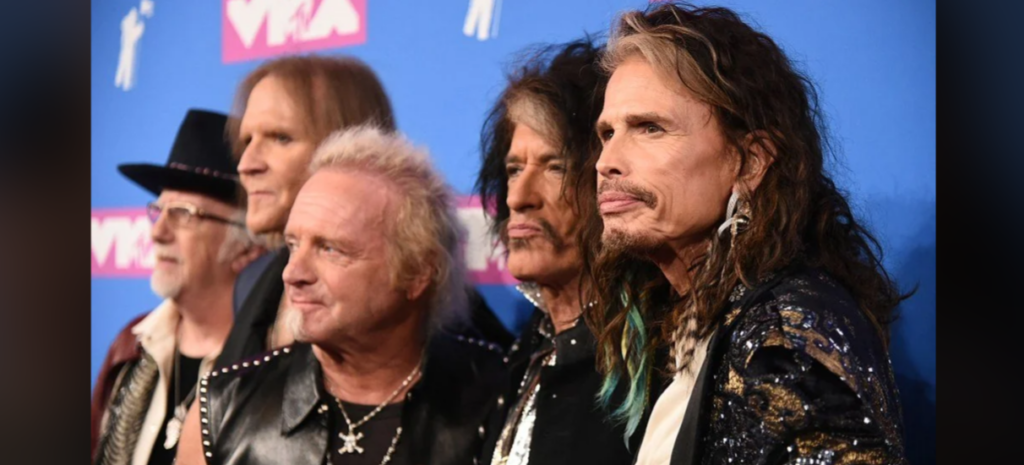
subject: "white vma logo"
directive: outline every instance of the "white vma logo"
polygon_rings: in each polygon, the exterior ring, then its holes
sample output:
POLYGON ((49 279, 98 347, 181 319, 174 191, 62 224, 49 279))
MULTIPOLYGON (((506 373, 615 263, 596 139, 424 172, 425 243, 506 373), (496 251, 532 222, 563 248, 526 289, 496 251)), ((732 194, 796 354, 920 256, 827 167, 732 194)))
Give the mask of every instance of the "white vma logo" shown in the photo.
POLYGON ((252 48, 261 29, 266 25, 266 48, 284 45, 290 42, 303 42, 324 39, 334 35, 346 35, 358 32, 360 27, 360 14, 349 0, 322 0, 314 12, 315 0, 229 0, 226 4, 226 15, 245 48, 252 48))
POLYGON ((500 270, 505 268, 504 255, 504 246, 496 246, 496 241, 490 231, 488 219, 480 207, 473 208, 459 208, 456 213, 467 234, 464 252, 465 265, 468 271, 473 272, 487 271, 490 263, 496 263, 500 270))
POLYGON ((139 42, 145 30, 145 25, 140 16, 148 18, 153 17, 154 4, 153 0, 141 0, 139 7, 133 7, 123 19, 120 24, 121 30, 120 50, 115 78, 115 87, 128 91, 134 87, 136 64, 139 42))
POLYGON ((497 37, 500 19, 501 5, 501 0, 470 0, 468 9, 463 29, 463 33, 468 37, 472 37, 475 35, 478 40, 484 41, 492 37, 497 37))
POLYGON ((144 216, 119 216, 92 216, 91 221, 91 247, 94 261, 93 274, 117 274, 142 269, 151 269, 154 264, 154 258, 151 252, 150 230, 151 226, 149 219, 144 216), (113 263, 110 262, 110 255, 113 250, 113 263))

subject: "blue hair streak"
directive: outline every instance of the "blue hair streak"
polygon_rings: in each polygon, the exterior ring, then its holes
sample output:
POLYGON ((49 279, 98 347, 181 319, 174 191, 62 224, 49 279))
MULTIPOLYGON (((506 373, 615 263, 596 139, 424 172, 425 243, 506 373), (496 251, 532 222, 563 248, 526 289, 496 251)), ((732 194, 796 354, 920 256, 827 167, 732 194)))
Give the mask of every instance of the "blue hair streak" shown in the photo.
MULTIPOLYGON (((622 299, 624 306, 628 308, 621 341, 621 352, 628 380, 628 391, 622 403, 617 406, 612 406, 612 396, 622 379, 622 370, 612 370, 605 378, 598 394, 598 402, 602 407, 612 410, 611 417, 613 421, 626 423, 624 439, 628 445, 629 439, 637 429, 647 406, 651 375, 651 359, 644 350, 647 340, 646 328, 639 310, 634 306, 629 304, 627 296, 623 292, 622 299)), ((608 363, 616 355, 607 349, 604 355, 608 363)))

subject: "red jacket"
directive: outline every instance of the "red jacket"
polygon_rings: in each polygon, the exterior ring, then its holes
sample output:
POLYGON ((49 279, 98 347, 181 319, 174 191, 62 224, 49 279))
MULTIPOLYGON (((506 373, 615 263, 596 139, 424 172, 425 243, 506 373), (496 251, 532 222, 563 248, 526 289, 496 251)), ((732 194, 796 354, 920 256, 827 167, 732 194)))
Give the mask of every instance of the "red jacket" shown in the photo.
POLYGON ((111 345, 99 373, 93 392, 91 407, 91 434, 90 457, 94 459, 100 432, 101 422, 110 400, 112 391, 119 375, 126 364, 141 359, 141 348, 136 336, 132 333, 131 329, 149 314, 145 313, 131 320, 118 334, 111 345))

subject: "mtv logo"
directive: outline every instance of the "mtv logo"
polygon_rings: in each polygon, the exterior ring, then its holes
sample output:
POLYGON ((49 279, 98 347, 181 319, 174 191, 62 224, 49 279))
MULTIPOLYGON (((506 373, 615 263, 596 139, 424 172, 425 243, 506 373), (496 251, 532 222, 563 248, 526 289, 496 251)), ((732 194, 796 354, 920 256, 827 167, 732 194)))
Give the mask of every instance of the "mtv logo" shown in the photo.
POLYGON ((222 0, 222 62, 227 63, 360 44, 366 42, 366 28, 367 0, 222 0))
POLYGON ((496 239, 490 230, 490 223, 482 208, 480 198, 476 196, 461 196, 456 201, 457 209, 456 213, 466 235, 463 245, 463 255, 469 281, 478 284, 519 284, 517 280, 508 273, 505 260, 505 249, 496 239))
POLYGON ((93 210, 91 217, 91 276, 96 277, 144 277, 149 275, 155 263, 150 235, 151 224, 144 209, 140 208, 121 209, 93 210))

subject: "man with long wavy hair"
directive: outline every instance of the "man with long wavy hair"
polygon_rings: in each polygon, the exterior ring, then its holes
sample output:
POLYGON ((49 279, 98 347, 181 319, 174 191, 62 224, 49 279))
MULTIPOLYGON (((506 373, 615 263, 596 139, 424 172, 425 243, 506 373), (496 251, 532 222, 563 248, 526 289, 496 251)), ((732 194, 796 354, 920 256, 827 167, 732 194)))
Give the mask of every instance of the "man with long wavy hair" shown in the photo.
POLYGON ((586 315, 599 337, 599 359, 607 391, 626 381, 633 389, 625 401, 614 406, 617 419, 634 420, 650 402, 645 386, 665 380, 670 382, 653 407, 637 460, 638 464, 753 463, 905 463, 900 410, 887 349, 889 325, 895 306, 904 298, 881 265, 879 245, 853 215, 848 203, 823 168, 829 153, 813 84, 798 71, 771 38, 747 25, 731 10, 660 3, 645 12, 628 12, 621 17, 602 64, 611 75, 596 133, 604 146, 596 163, 598 209, 581 232, 581 244, 601 243, 586 254, 598 302, 586 315), (662 350, 668 352, 668 363, 655 362, 662 350))
POLYGON ((483 159, 477 186, 485 205, 493 203, 494 211, 488 210, 493 230, 508 248, 508 271, 523 283, 517 287, 536 307, 506 359, 511 374, 480 463, 499 465, 586 463, 596 465, 628 464, 642 434, 633 434, 631 451, 622 439, 626 429, 608 422, 605 414, 595 407, 595 396, 602 380, 595 367, 595 337, 580 317, 587 302, 581 299, 581 290, 590 284, 583 279, 581 253, 576 238, 581 210, 594 210, 594 176, 575 176, 577 165, 585 163, 598 148, 593 126, 600 111, 606 79, 598 65, 603 48, 586 39, 544 47, 531 53, 509 78, 508 85, 496 103, 482 132, 483 159), (590 190, 590 195, 574 196, 577 189, 590 190))

